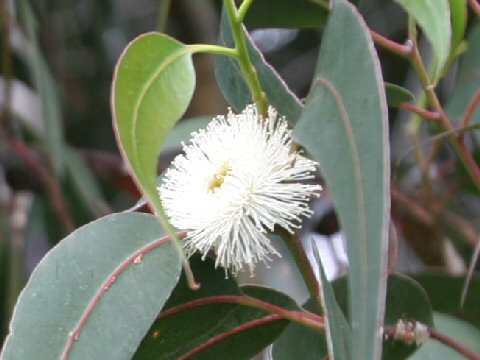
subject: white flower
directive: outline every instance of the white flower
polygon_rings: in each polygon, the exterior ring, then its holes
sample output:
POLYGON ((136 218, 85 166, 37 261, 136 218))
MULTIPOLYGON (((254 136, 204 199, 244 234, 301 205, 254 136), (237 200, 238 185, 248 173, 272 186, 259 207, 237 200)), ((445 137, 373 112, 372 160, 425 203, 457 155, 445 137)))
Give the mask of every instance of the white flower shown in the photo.
POLYGON ((216 251, 216 266, 221 265, 237 274, 246 264, 252 273, 256 262, 270 260, 269 254, 278 254, 266 234, 278 225, 290 232, 301 226, 301 216, 309 216, 313 213, 308 206, 310 195, 319 195, 321 187, 317 185, 300 183, 301 180, 312 179, 317 163, 293 151, 291 135, 284 117, 277 119, 277 112, 269 107, 268 119, 261 119, 254 105, 250 105, 241 114, 235 115, 230 111, 227 117, 218 116, 203 130, 193 133, 189 144, 183 144, 184 154, 177 156, 166 173, 159 192, 168 216, 175 227, 188 230, 185 248, 188 256, 199 250, 205 257, 211 248, 216 251))

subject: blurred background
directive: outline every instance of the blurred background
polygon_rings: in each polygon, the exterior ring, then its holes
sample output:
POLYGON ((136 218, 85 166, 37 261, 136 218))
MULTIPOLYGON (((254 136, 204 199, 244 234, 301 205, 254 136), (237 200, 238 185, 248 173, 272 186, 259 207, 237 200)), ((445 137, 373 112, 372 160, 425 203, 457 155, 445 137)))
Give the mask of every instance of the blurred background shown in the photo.
MULTIPOLYGON (((17 297, 36 264, 49 249, 74 229, 103 215, 128 209, 138 201, 139 196, 121 160, 113 134, 109 103, 110 87, 115 64, 124 47, 137 36, 147 31, 162 31, 185 43, 217 43, 221 0, 43 0, 0 0, 0 346, 6 334, 11 313, 17 297)), ((461 292, 464 276, 478 248, 479 196, 461 171, 455 156, 441 144, 425 143, 415 151, 406 152, 436 131, 425 125, 413 138, 405 127, 412 119, 408 113, 390 109, 393 189, 392 226, 392 250, 390 266, 403 271, 441 270, 441 274, 456 274, 454 288, 461 292), (431 154, 426 168, 420 155, 431 154)), ((316 29, 251 29, 252 38, 292 90, 302 99, 308 94, 322 32, 316 29)), ((180 140, 207 121, 205 117, 226 112, 228 106, 216 84, 213 56, 196 55, 197 87, 192 103, 161 157, 159 168, 163 170, 180 150, 180 140)), ((330 279, 343 275, 348 265, 328 189, 315 205, 316 215, 307 221, 303 236, 306 247, 313 259, 313 247, 318 248, 330 279)), ((381 34, 401 42, 406 38, 406 15, 390 0, 365 0, 360 2, 360 8, 370 27, 381 34)), ((278 241, 283 258, 270 265, 277 271, 260 271, 256 279, 244 279, 272 285, 291 294, 300 301, 306 300, 306 293, 302 281, 293 269, 287 252, 278 241)), ((418 94, 419 88, 405 61, 379 49, 385 80, 408 88, 418 94)), ((451 98, 458 78, 456 62, 449 76, 441 83, 440 92, 446 102, 451 98)), ((475 296, 480 297, 479 276, 472 276, 472 282, 475 296)), ((472 151, 478 150, 476 142, 471 140, 472 151)), ((480 318, 473 318, 472 323, 480 324, 480 318)))

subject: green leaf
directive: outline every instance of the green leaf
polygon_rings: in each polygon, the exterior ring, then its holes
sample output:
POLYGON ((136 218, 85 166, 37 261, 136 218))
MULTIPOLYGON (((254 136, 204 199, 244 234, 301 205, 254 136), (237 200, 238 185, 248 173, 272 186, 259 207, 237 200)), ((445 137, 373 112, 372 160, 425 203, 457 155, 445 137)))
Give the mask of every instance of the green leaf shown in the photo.
MULTIPOLYGON (((291 91, 275 70, 267 62, 259 50, 255 46, 247 33, 245 32, 249 52, 254 66, 258 74, 262 87, 266 94, 270 105, 274 107, 278 110, 279 114, 285 116, 290 124, 294 125, 300 115, 302 109, 302 105, 300 101, 291 91)), ((241 112, 248 104, 252 103, 251 95, 247 85, 241 74, 238 64, 235 59, 224 57, 217 57, 216 61, 215 72, 221 91, 236 112, 241 112)), ((226 14, 223 12, 220 32, 220 38, 219 42, 223 45, 229 47, 233 46, 233 40, 226 14)))
MULTIPOLYGON (((417 321, 432 326, 433 324, 433 317, 432 307, 428 298, 425 292, 419 284, 409 277, 399 274, 393 274, 388 277, 386 299, 386 308, 384 320, 384 326, 395 326, 399 319, 417 321)), ((405 359, 415 351, 417 347, 404 344, 400 342, 389 339, 384 339, 383 348, 383 359, 394 360, 401 359, 405 359)), ((348 309, 348 295, 346 278, 340 278, 333 283, 336 298, 338 303, 345 313, 348 309)))
MULTIPOLYGON (((280 337, 274 342, 272 350, 272 356, 274 360, 290 360, 294 359, 311 360, 316 360, 324 358, 327 353, 327 346, 325 336, 306 327, 297 323, 292 322, 287 327, 280 337)), ((307 310, 318 314, 318 308, 310 298, 302 307, 307 310)))
MULTIPOLYGON (((321 279, 322 299, 323 306, 326 313, 327 342, 329 350, 330 357, 339 360, 345 359, 346 360, 351 359, 350 355, 351 353, 349 347, 351 340, 351 335, 350 328, 343 312, 336 300, 332 285, 328 282, 323 269, 323 265, 320 264, 319 267, 321 279)), ((320 256, 317 256, 317 259, 320 263, 320 256)), ((354 348, 352 353, 355 353, 354 348)))
MULTIPOLYGON (((466 109, 474 96, 480 90, 480 23, 477 23, 471 30, 467 38, 468 46, 468 50, 460 59, 460 66, 459 68, 457 82, 452 92, 452 96, 446 106, 446 110, 451 120, 456 124, 461 124, 466 109)), ((480 123, 480 107, 477 107, 471 119, 471 124, 480 123)), ((473 132, 477 140, 480 140, 480 132, 473 132)))
POLYGON ((388 105, 396 108, 400 107, 403 103, 410 102, 414 102, 415 100, 414 96, 411 92, 404 88, 400 86, 393 84, 389 83, 385 83, 385 89, 387 100, 388 105))
POLYGON ((178 280, 181 266, 178 255, 171 243, 161 239, 163 232, 153 215, 130 213, 110 215, 78 229, 54 247, 40 263, 32 275, 17 304, 11 325, 11 331, 2 354, 4 360, 57 359, 72 345, 69 359, 130 359, 155 318, 162 308, 178 280), (78 328, 84 319, 83 328, 78 328))
POLYGON ((474 274, 470 282, 468 290, 463 306, 461 304, 461 298, 463 289, 465 282, 465 276, 455 276, 444 273, 429 273, 425 274, 415 274, 415 280, 420 283, 427 293, 431 301, 434 310, 451 314, 465 319, 470 322, 474 323, 480 327, 480 309, 478 305, 480 302, 480 274, 474 274))
POLYGON ((357 11, 351 4, 341 0, 335 3, 323 37, 312 91, 294 133, 294 137, 320 164, 322 173, 335 200, 336 209, 346 238, 350 263, 349 292, 352 333, 352 347, 358 359, 375 359, 379 357, 381 340, 379 329, 382 323, 384 308, 387 236, 389 207, 389 160, 387 108, 380 66, 367 28, 357 11))
POLYGON ((411 15, 422 29, 425 35, 430 42, 432 46, 434 58, 433 61, 432 77, 434 81, 440 79, 444 67, 448 59, 450 53, 452 30, 452 26, 450 20, 450 9, 448 0, 394 0, 398 3, 411 15))
POLYGON ((37 41, 37 36, 36 32, 37 24, 33 10, 28 1, 23 1, 19 3, 19 13, 29 42, 29 46, 24 46, 20 55, 26 63, 31 73, 33 84, 41 99, 43 114, 43 119, 45 126, 44 140, 49 157, 57 174, 62 173, 64 166, 64 142, 62 133, 61 106, 57 86, 51 71, 37 41))
POLYGON ((177 150, 182 147, 182 142, 188 142, 191 138, 191 134, 201 129, 206 128, 208 124, 214 117, 197 117, 183 120, 176 125, 170 133, 164 143, 162 151, 168 152, 177 150))
POLYGON ((191 99, 195 85, 195 75, 190 52, 187 46, 165 35, 157 33, 148 33, 139 37, 130 43, 122 55, 117 65, 112 86, 112 109, 117 140, 124 157, 129 163, 135 179, 154 207, 160 217, 163 213, 161 204, 157 191, 157 169, 158 155, 162 146, 170 131, 185 111, 191 99))
MULTIPOLYGON (((400 274, 389 275, 386 302, 386 310, 384 322, 385 326, 395 326, 399 319, 417 321, 433 327, 433 314, 432 307, 425 291, 412 279, 400 274)), ((417 349, 414 345, 408 345, 398 341, 390 339, 384 342, 383 351, 383 359, 393 360, 400 359, 405 359, 417 349)))
MULTIPOLYGON (((267 288, 246 286, 240 290, 233 278, 225 279, 224 269, 215 269, 214 261, 210 259, 201 262, 199 256, 194 256, 191 260, 191 265, 196 278, 201 284, 201 288, 197 291, 191 291, 188 287, 184 275, 175 289, 165 307, 164 312, 152 326, 135 355, 134 360, 177 359, 190 351, 215 338, 224 336, 234 329, 254 321, 265 318, 269 314, 264 311, 231 303, 216 302, 188 308, 178 312, 174 310, 194 301, 203 301, 224 296, 240 296, 244 293, 256 297, 285 308, 298 310, 298 306, 286 295, 267 288)), ((263 325, 250 328, 233 335, 222 338, 220 342, 210 346, 193 357, 195 359, 249 359, 271 343, 282 332, 289 322, 285 320, 278 320, 263 325)))
POLYGON ((80 198, 93 215, 99 217, 105 213, 104 205, 106 206, 103 196, 95 178, 80 155, 73 148, 67 147, 65 149, 66 164, 65 165, 67 172, 70 176, 73 185, 80 198))
MULTIPOLYGON (((463 321, 447 315, 439 313, 434 313, 434 320, 436 327, 441 333, 446 335, 459 342, 471 350, 480 355, 480 330, 477 328, 463 321)), ((412 356, 408 359, 415 360, 429 360, 433 359, 438 360, 462 360, 466 359, 465 357, 449 347, 435 340, 431 339, 424 345, 412 356)))
POLYGON ((466 28, 468 11, 467 10, 467 0, 449 0, 450 12, 451 12, 452 32, 452 43, 451 50, 454 54, 460 45, 462 43, 466 28))
POLYGON ((260 0, 252 3, 245 19, 245 25, 249 28, 316 28, 325 26, 328 15, 328 11, 322 7, 310 0, 298 0, 294 1, 288 0, 260 0))

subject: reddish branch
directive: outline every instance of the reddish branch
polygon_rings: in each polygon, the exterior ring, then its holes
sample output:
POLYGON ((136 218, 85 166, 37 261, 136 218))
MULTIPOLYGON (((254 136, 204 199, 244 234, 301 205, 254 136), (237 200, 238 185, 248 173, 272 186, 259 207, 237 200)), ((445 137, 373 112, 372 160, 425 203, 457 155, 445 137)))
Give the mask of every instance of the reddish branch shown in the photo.
POLYGON ((208 340, 208 341, 195 348, 186 354, 179 358, 179 360, 186 360, 216 344, 232 336, 248 330, 252 328, 277 321, 282 319, 282 316, 278 315, 270 315, 263 318, 254 320, 234 328, 208 340))
POLYGON ((74 231, 74 223, 63 196, 61 188, 54 177, 50 173, 45 166, 42 165, 34 155, 30 148, 20 141, 14 138, 11 142, 11 147, 14 152, 23 159, 33 172, 35 172, 43 183, 48 192, 55 212, 64 229, 68 232, 74 231))
POLYGON ((195 300, 163 311, 159 316, 159 318, 164 318, 175 314, 184 311, 194 308, 213 304, 226 303, 230 303, 257 308, 280 316, 285 319, 297 322, 309 327, 317 331, 324 332, 324 322, 323 317, 310 312, 296 311, 286 309, 269 303, 249 296, 214 296, 211 297, 195 300))
POLYGON ((476 14, 478 16, 480 16, 480 5, 478 1, 476 0, 468 0, 469 4, 472 9, 476 14))
POLYGON ((465 356, 470 360, 480 360, 480 356, 469 349, 459 342, 447 336, 432 328, 429 328, 429 333, 431 338, 436 340, 455 350, 459 353, 465 356))
MULTIPOLYGON (((61 358, 63 360, 67 360, 71 351, 72 351, 75 344, 79 339, 81 333, 88 319, 100 301, 117 280, 120 275, 131 266, 134 264, 139 264, 145 255, 171 240, 171 236, 166 236, 156 240, 132 255, 117 268, 104 283, 100 290, 95 295, 87 307, 74 329, 69 334, 69 338, 61 358)), ((180 238, 187 236, 185 232, 178 234, 180 238)))
POLYGON ((459 232, 466 242, 473 247, 478 245, 478 235, 476 231, 469 222, 466 221, 461 217, 451 212, 444 208, 440 208, 435 204, 431 205, 432 207, 428 210, 422 205, 419 202, 407 197, 398 190, 393 188, 392 193, 392 198, 394 202, 409 211, 409 212, 413 217, 424 225, 430 228, 434 228, 438 222, 442 222, 443 225, 449 225, 454 229, 459 232))
MULTIPOLYGON (((462 128, 466 128, 470 125, 472 117, 476 109, 480 102, 480 90, 476 92, 476 93, 469 104, 466 110, 463 120, 462 124, 462 128)), ((459 141, 463 142, 464 133, 462 132, 459 136, 459 141)))
POLYGON ((418 107, 413 104, 407 103, 403 103, 401 106, 403 109, 416 114, 424 118, 425 119, 433 121, 437 121, 440 119, 440 115, 438 112, 434 112, 423 109, 418 107))
MULTIPOLYGON (((428 326, 428 333, 430 338, 441 342, 452 349, 465 356, 470 360, 480 360, 480 356, 469 349, 464 345, 442 333, 428 326)), ((383 334, 388 337, 394 337, 397 332, 397 328, 393 326, 384 326, 383 334)))
POLYGON ((391 40, 379 34, 372 30, 370 30, 370 33, 373 40, 375 42, 381 46, 397 54, 405 57, 409 55, 412 51, 412 44, 408 43, 404 45, 391 40))

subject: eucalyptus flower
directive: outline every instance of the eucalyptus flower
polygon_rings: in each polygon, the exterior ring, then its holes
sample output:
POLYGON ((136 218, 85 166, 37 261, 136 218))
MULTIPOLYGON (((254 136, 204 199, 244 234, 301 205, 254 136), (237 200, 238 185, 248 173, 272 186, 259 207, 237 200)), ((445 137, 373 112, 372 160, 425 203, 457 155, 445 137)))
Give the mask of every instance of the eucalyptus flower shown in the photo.
POLYGON ((254 105, 250 105, 240 114, 233 114, 231 110, 228 115, 215 117, 205 129, 193 133, 190 142, 182 145, 184 153, 176 157, 167 171, 159 190, 166 212, 172 224, 179 229, 186 229, 188 233, 185 243, 185 250, 188 256, 198 251, 205 257, 211 249, 216 253, 216 266, 220 265, 236 274, 246 266, 252 274, 256 263, 271 261, 270 255, 278 254, 267 235, 277 225, 291 233, 301 225, 302 218, 311 216, 309 201, 312 194, 318 197, 322 186, 303 182, 313 178, 317 163, 303 156, 292 148, 291 132, 284 117, 279 117, 271 106, 268 111, 268 118, 262 118, 254 105))

